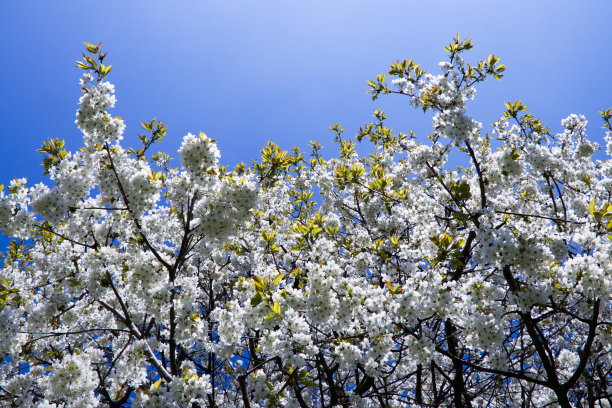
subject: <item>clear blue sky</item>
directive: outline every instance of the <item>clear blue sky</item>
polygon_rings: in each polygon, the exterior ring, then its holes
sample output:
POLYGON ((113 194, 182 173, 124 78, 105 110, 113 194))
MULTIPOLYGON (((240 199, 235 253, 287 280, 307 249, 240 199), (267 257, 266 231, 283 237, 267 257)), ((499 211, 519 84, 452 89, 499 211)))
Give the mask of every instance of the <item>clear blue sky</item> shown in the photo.
POLYGON ((442 47, 457 33, 473 39, 475 46, 466 59, 474 61, 493 52, 509 67, 503 80, 482 84, 470 113, 486 127, 500 115, 505 100, 521 100, 556 131, 562 118, 571 113, 584 113, 590 121, 590 133, 596 140, 602 137, 597 111, 612 106, 612 1, 461 1, 409 1, 315 0, 207 1, 203 0, 143 1, 28 0, 0 2, 0 142, 0 182, 6 185, 13 176, 26 177, 33 183, 43 180, 39 153, 34 152, 46 137, 64 138, 72 151, 80 146, 80 134, 74 124, 81 72, 74 66, 83 48, 82 41, 101 42, 109 54, 106 60, 114 66, 110 79, 116 86, 118 103, 113 113, 126 119, 126 145, 136 146, 139 123, 157 117, 170 126, 164 148, 173 158, 184 133, 203 131, 219 142, 223 163, 230 166, 259 157, 259 151, 269 139, 288 149, 296 144, 307 149, 309 140, 317 139, 326 147, 328 155, 334 152, 328 127, 338 121, 352 134, 369 119, 374 109, 384 108, 396 130, 414 129, 423 134, 430 129, 429 116, 410 108, 405 98, 389 96, 374 102, 365 93, 368 80, 383 72, 393 60, 413 58, 427 70, 437 72, 437 62, 444 58, 442 47))

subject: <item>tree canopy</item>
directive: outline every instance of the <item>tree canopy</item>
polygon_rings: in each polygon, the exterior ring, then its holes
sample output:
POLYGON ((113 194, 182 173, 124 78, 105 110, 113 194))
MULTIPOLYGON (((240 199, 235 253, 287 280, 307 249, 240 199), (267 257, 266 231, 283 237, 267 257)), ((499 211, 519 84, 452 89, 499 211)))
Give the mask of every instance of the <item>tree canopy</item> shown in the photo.
POLYGON ((168 130, 158 119, 142 123, 141 147, 122 148, 124 121, 109 112, 115 106, 114 86, 106 80, 111 70, 100 45, 89 44, 78 67, 84 71, 76 123, 83 134, 83 148, 68 153, 60 139, 46 139, 40 150, 49 182, 28 186, 26 179, 14 179, 0 195, 0 230, 11 238, 0 274, 0 402, 9 407, 406 407, 479 407, 612 407, 612 260, 612 109, 602 111, 605 147, 587 138, 585 116, 573 114, 562 120, 563 131, 555 134, 520 101, 506 102, 502 116, 487 129, 467 112, 467 102, 475 97, 476 87, 489 78, 501 79, 506 68, 495 54, 471 65, 462 58, 473 42, 457 37, 444 48, 448 58, 439 64, 440 75, 430 74, 412 60, 398 61, 368 85, 372 99, 391 93, 402 96, 413 107, 432 114, 432 133, 421 137, 412 132, 395 132, 385 124, 386 113, 376 110, 373 121, 362 126, 355 137, 346 137, 339 123, 331 127, 339 150, 334 158, 324 159, 319 142, 311 141, 311 151, 284 150, 270 141, 258 160, 229 169, 221 165, 215 141, 204 134, 185 136, 178 154, 181 166, 176 168, 169 154, 156 150, 168 130))

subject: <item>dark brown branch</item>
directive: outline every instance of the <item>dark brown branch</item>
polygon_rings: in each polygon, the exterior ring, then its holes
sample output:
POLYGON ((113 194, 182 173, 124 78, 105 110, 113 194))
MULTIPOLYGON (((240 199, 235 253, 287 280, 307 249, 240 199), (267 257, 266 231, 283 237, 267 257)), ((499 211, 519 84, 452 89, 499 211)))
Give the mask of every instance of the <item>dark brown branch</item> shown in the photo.
POLYGON ((590 356, 590 352, 596 335, 597 321, 599 316, 600 304, 600 299, 596 299, 594 303, 592 315, 589 325, 589 331, 587 339, 582 351, 579 352, 580 360, 578 365, 573 375, 564 385, 562 386, 568 390, 574 386, 584 371, 590 356))
MULTIPOLYGON (((453 401, 455 408, 471 407, 471 403, 467 395, 463 373, 463 366, 462 359, 456 358, 452 360, 454 373, 456 374, 452 380, 453 394, 453 401), (465 405, 463 402, 465 399, 465 405)), ((445 322, 446 339, 448 347, 448 354, 458 357, 460 356, 460 346, 456 336, 456 329, 453 323, 448 318, 445 322)))
POLYGON ((112 314, 131 331, 132 335, 138 339, 144 340, 145 348, 145 352, 147 355, 149 363, 154 367, 162 379, 169 383, 172 379, 172 376, 167 371, 164 366, 160 363, 155 354, 146 340, 137 327, 128 316, 124 317, 113 307, 104 301, 99 299, 95 300, 112 314))
POLYGON ((470 258, 470 254, 472 249, 471 247, 473 242, 476 237, 476 233, 471 230, 466 241, 463 248, 461 258, 461 263, 456 269, 453 274, 451 278, 452 281, 455 281, 459 279, 465 270, 465 266, 470 258))
POLYGON ((246 385, 246 375, 242 375, 238 377, 238 381, 243 402, 244 408, 251 408, 251 407, 247 390, 246 385))
MULTIPOLYGON (((554 391, 558 399, 560 406, 564 408, 571 408, 567 395, 567 390, 562 387, 556 372, 554 363, 546 339, 542 334, 536 323, 529 312, 518 312, 519 315, 532 341, 537 353, 546 373, 547 379, 545 386, 554 391)), ((512 274, 509 266, 504 266, 503 271, 503 275, 508 284, 511 291, 515 293, 519 291, 519 286, 512 274)))
POLYGON ((484 367, 469 361, 460 358, 451 354, 446 350, 436 345, 436 351, 452 360, 459 360, 461 364, 474 369, 474 370, 502 376, 514 378, 525 381, 535 384, 543 386, 547 386, 548 382, 535 378, 516 372, 507 371, 495 369, 484 367))
POLYGON ((495 213, 501 214, 505 214, 523 217, 531 217, 545 219, 557 222, 562 222, 578 224, 586 224, 586 222, 573 221, 565 219, 553 217, 551 217, 535 214, 526 214, 500 210, 495 210, 495 213))
POLYGON ((39 224, 34 224, 33 226, 42 230, 48 232, 61 238, 76 245, 82 246, 93 250, 97 250, 98 246, 94 243, 95 244, 87 244, 81 243, 61 234, 54 231, 39 224))
POLYGON ((104 207, 103 207, 68 207, 70 211, 85 210, 97 210, 116 211, 129 211, 129 209, 127 208, 104 207))

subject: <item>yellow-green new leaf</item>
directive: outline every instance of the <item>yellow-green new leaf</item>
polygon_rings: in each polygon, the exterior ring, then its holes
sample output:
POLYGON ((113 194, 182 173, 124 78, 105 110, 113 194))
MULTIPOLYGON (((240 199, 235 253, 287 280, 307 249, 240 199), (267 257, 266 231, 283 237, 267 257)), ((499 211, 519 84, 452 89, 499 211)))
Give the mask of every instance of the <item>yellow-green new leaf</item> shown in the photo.
POLYGON ((273 285, 276 286, 278 285, 285 275, 285 274, 280 273, 282 274, 277 275, 273 281, 273 285))
POLYGON ((275 305, 270 306, 271 311, 275 314, 280 317, 281 314, 279 301, 277 301, 273 304, 275 305))

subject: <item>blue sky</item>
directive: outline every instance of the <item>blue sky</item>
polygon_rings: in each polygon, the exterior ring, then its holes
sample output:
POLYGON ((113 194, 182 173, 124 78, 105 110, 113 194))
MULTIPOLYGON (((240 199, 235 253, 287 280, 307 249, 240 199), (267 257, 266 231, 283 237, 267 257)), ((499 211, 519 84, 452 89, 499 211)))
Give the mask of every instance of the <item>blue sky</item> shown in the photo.
POLYGON ((500 117, 504 101, 522 99, 528 108, 556 131, 562 118, 571 113, 584 113, 590 121, 590 134, 596 141, 602 138, 597 111, 612 106, 612 56, 610 52, 612 0, 583 2, 551 0, 499 2, 489 1, 433 1, 421 2, 390 0, 310 1, 272 0, 252 1, 156 0, 58 1, 0 1, 0 124, 0 183, 7 184, 12 177, 27 177, 33 183, 43 180, 39 153, 35 152, 45 138, 62 138, 71 150, 80 147, 80 134, 74 123, 79 91, 78 80, 81 73, 74 65, 83 49, 82 42, 102 42, 114 67, 109 79, 116 85, 118 103, 113 112, 126 120, 125 146, 138 146, 139 123, 157 117, 170 127, 163 148, 174 157, 184 134, 203 131, 218 141, 223 163, 229 166, 259 157, 259 151, 269 139, 286 149, 296 145, 307 148, 309 140, 320 140, 329 156, 335 152, 329 126, 339 121, 351 134, 370 119, 375 108, 385 109, 395 130, 415 130, 423 136, 430 128, 430 115, 411 109, 406 98, 388 96, 374 102, 365 94, 368 82, 398 59, 413 58, 429 71, 438 72, 437 63, 445 57, 442 48, 457 33, 473 39, 475 47, 465 59, 475 61, 493 52, 509 67, 503 80, 481 84, 476 100, 471 103, 471 115, 486 125, 500 117))

